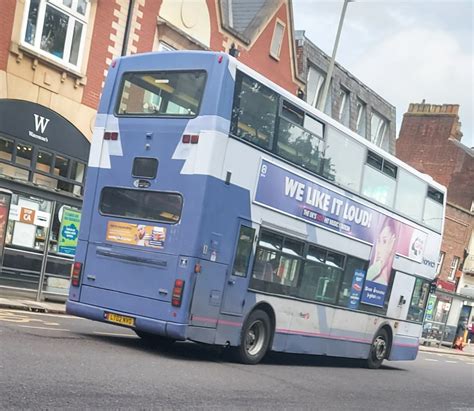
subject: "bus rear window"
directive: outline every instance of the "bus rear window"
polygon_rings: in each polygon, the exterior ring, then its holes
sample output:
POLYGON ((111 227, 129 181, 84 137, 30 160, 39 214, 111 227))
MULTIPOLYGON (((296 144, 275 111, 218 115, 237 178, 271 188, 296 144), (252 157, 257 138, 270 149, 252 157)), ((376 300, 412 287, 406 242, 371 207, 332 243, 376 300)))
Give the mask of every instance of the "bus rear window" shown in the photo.
POLYGON ((127 116, 153 116, 194 117, 198 113, 206 81, 206 72, 201 70, 192 71, 173 71, 129 73, 124 74, 118 99, 117 114, 127 116))
POLYGON ((99 208, 101 213, 105 215, 156 222, 176 223, 180 220, 183 200, 181 195, 177 193, 139 190, 111 187, 106 187, 102 190, 99 208))

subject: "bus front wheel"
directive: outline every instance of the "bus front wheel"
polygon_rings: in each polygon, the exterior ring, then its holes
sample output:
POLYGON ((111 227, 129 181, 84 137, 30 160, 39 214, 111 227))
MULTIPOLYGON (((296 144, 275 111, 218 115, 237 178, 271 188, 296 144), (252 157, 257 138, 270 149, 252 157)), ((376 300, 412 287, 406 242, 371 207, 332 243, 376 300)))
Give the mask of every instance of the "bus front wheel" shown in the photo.
POLYGON ((257 309, 250 314, 245 323, 242 329, 240 345, 237 350, 238 358, 239 361, 245 364, 256 364, 261 361, 268 349, 271 339, 271 322, 268 314, 264 311, 257 309))
POLYGON ((372 343, 370 351, 369 356, 366 363, 368 368, 373 369, 379 369, 388 352, 389 345, 389 341, 387 331, 381 328, 378 332, 372 343))

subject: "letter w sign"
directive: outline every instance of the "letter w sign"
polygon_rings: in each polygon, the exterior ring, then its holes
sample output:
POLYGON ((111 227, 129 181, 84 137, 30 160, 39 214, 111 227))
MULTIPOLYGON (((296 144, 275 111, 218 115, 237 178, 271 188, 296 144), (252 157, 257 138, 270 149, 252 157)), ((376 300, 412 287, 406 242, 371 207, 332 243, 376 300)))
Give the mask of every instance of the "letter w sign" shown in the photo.
POLYGON ((37 114, 34 114, 35 122, 35 128, 36 132, 41 132, 41 134, 44 134, 46 128, 50 120, 37 114))

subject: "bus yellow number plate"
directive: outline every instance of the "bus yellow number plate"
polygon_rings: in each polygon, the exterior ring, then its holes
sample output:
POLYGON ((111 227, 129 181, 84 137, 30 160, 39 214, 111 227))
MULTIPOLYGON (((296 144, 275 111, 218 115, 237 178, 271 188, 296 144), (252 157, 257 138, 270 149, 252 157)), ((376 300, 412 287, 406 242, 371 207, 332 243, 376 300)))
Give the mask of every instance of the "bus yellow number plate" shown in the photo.
POLYGON ((135 318, 116 314, 112 313, 105 313, 105 318, 110 322, 111 322, 122 325, 131 326, 135 326, 135 318))

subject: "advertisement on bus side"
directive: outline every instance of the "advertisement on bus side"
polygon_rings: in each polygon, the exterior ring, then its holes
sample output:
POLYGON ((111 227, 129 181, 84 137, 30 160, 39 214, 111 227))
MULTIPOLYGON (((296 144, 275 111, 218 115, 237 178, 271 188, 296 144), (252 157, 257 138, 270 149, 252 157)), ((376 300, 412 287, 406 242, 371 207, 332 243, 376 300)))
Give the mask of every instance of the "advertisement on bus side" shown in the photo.
POLYGON ((364 303, 383 307, 388 284, 390 280, 394 259, 397 253, 421 264, 428 235, 424 232, 364 205, 266 160, 262 160, 260 168, 254 202, 313 224, 365 242, 373 245, 370 257, 370 261, 361 298, 364 303))

